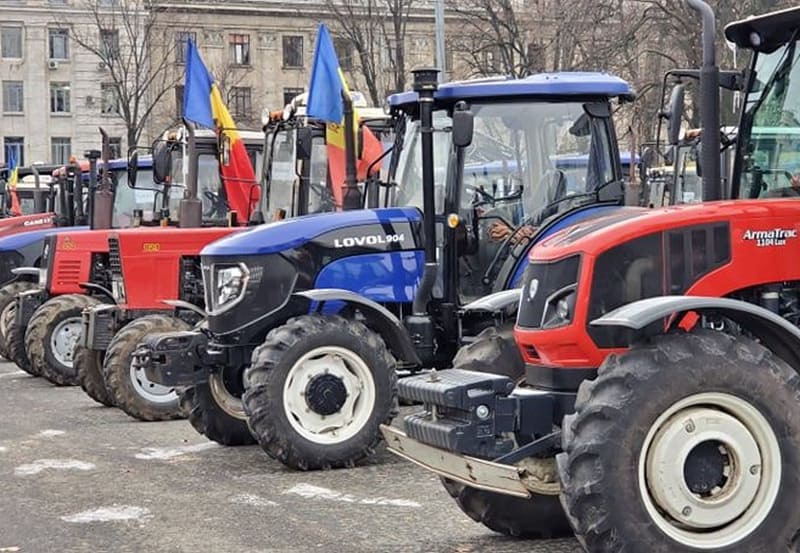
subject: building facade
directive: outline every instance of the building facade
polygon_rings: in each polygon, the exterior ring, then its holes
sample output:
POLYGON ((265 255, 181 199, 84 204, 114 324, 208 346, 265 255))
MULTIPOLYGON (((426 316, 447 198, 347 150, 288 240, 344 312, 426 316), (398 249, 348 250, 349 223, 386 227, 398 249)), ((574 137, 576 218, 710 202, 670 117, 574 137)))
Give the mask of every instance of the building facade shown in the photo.
MULTIPOLYGON (((137 141, 146 145, 167 129, 180 123, 186 39, 192 38, 221 89, 236 122, 243 128, 259 128, 262 109, 279 109, 295 95, 307 91, 318 24, 323 20, 331 28, 341 63, 351 81, 351 87, 361 89, 359 57, 323 0, 293 2, 265 0, 171 2, 136 0, 17 0, 0 3, 0 71, 2 106, 0 117, 0 138, 3 144, 3 162, 9 159, 12 151, 20 165, 38 162, 67 162, 71 154, 81 158, 85 150, 100 148, 99 126, 111 136, 113 154, 124 156, 133 139, 122 113, 139 98, 139 117, 146 121, 137 141), (140 66, 121 68, 145 46, 147 59, 140 66), (145 92, 136 78, 149 85, 145 92), (153 73, 143 78, 144 71, 153 73)), ((418 64, 432 65, 435 51, 433 10, 418 8, 408 20, 404 41, 407 73, 418 64)), ((391 59, 376 45, 381 92, 392 92, 391 59)))

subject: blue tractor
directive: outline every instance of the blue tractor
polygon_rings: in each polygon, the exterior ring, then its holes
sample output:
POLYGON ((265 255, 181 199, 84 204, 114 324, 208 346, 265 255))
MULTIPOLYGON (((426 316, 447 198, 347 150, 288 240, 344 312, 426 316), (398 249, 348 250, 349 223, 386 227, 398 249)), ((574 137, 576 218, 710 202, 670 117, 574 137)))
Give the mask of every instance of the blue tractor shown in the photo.
POLYGON ((397 415, 397 375, 450 367, 459 348, 492 348, 499 334, 512 332, 519 294, 508 291, 520 285, 531 245, 572 223, 617 209, 623 203, 624 187, 612 117, 611 100, 628 101, 634 97, 629 84, 616 77, 597 73, 540 74, 523 79, 492 79, 437 85, 436 70, 415 71, 414 91, 394 95, 388 100, 398 127, 389 183, 378 208, 307 216, 270 224, 217 241, 202 250, 201 261, 208 313, 206 321, 196 330, 148 335, 134 356, 154 383, 183 388, 184 405, 195 428, 210 438, 229 445, 258 442, 269 455, 292 468, 304 470, 350 466, 371 454, 379 441, 379 426, 397 415), (567 177, 553 160, 564 154, 587 156, 583 189, 570 193, 567 177), (464 168, 498 162, 504 168, 493 184, 473 177, 464 168))

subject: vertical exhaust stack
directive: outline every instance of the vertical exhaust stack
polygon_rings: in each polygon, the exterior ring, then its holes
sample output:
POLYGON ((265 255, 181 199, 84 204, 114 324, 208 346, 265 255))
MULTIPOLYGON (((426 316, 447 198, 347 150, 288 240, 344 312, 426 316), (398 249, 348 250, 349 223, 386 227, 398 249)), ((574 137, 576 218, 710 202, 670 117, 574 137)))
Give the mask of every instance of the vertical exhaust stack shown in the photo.
POLYGON ((716 19, 712 8, 704 0, 687 0, 689 6, 702 16, 703 64, 700 73, 700 109, 702 133, 701 137, 703 178, 703 201, 712 201, 722 199, 722 191, 720 157, 721 144, 720 137, 719 68, 716 63, 716 48, 715 43, 716 19))

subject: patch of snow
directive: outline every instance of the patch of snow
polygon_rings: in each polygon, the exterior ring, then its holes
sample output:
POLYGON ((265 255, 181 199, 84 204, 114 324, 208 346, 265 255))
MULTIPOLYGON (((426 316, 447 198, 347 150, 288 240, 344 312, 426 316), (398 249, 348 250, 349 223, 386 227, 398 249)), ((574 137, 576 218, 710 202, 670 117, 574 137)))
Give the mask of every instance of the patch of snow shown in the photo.
POLYGON ((302 483, 294 486, 290 489, 282 493, 296 495, 309 499, 327 500, 332 501, 361 504, 366 505, 376 505, 415 508, 421 507, 420 504, 414 501, 403 499, 390 499, 381 497, 371 498, 358 498, 352 495, 343 493, 333 490, 308 484, 302 483))
POLYGON ((82 523, 101 522, 116 521, 139 520, 150 517, 150 511, 142 507, 122 505, 114 505, 110 507, 101 507, 66 516, 61 517, 61 520, 71 523, 82 523))
POLYGON ((167 460, 187 454, 202 451, 208 449, 219 447, 219 444, 212 442, 208 442, 199 444, 166 448, 155 448, 153 447, 141 449, 141 453, 136 453, 135 458, 145 460, 167 460))
POLYGON ((61 470, 77 470, 88 471, 94 469, 95 465, 92 463, 69 459, 40 459, 28 464, 24 464, 15 468, 15 475, 20 476, 25 476, 34 475, 48 469, 61 470))
POLYGON ((278 506, 278 503, 259 496, 254 494, 240 494, 231 498, 230 501, 232 503, 257 507, 267 507, 278 506))

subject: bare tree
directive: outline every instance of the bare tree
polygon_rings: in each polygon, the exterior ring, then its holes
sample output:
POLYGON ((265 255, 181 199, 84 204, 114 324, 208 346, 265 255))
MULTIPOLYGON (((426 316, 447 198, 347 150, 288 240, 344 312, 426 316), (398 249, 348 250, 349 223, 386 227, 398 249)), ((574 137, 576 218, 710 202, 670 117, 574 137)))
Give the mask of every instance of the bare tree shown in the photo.
POLYGON ((137 144, 143 133, 153 110, 174 87, 179 79, 171 68, 176 43, 164 35, 159 19, 168 15, 148 0, 116 0, 105 2, 94 0, 78 0, 77 5, 86 15, 79 25, 65 20, 62 24, 71 26, 71 39, 92 54, 103 64, 107 73, 107 89, 113 94, 113 98, 105 98, 104 102, 113 102, 110 113, 116 112, 127 128, 127 142, 129 146, 137 144))
MULTIPOLYGON (((333 30, 335 35, 344 40, 344 44, 353 50, 351 74, 362 79, 373 105, 382 105, 387 89, 404 90, 406 83, 406 55, 405 44, 407 32, 407 25, 416 0, 325 0, 325 5, 335 22, 333 30), (389 82, 385 77, 387 70, 390 76, 389 82)), ((336 52, 341 57, 343 52, 336 52)))

